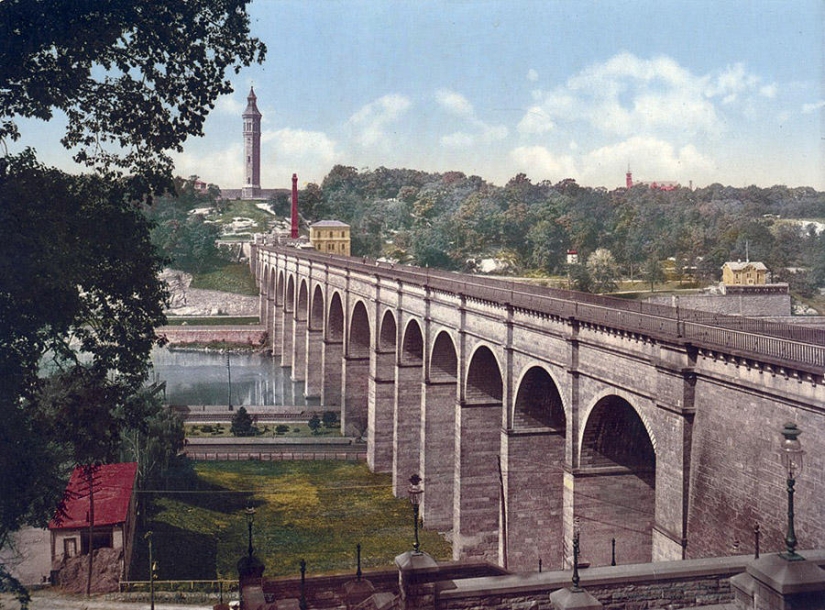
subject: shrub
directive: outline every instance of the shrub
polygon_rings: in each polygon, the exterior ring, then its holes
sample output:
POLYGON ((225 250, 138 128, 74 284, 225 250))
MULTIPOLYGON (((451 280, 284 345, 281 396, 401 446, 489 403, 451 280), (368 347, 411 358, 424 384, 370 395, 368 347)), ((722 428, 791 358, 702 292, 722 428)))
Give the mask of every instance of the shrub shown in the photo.
POLYGON ((321 420, 315 412, 308 421, 308 425, 311 430, 313 434, 317 434, 321 426, 321 420))
POLYGON ((324 411, 322 420, 324 428, 330 429, 338 426, 339 422, 337 413, 333 411, 324 411))
POLYGON ((288 432, 289 430, 290 429, 288 425, 284 424, 280 424, 276 426, 275 430, 277 434, 282 435, 288 432))
POLYGON ((203 424, 200 428, 202 432, 208 434, 213 433, 214 429, 212 425, 208 424, 203 424))
POLYGON ((230 430, 234 436, 255 436, 259 430, 254 426, 252 418, 244 407, 240 407, 233 417, 230 430))

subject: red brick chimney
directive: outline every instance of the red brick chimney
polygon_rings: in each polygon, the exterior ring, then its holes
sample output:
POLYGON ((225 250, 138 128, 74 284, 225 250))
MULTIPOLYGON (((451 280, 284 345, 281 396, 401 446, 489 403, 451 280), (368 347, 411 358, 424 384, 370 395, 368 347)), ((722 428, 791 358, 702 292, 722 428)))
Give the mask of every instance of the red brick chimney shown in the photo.
POLYGON ((292 179, 292 196, 291 219, 291 239, 298 239, 298 192, 297 183, 298 181, 297 174, 293 174, 292 179))

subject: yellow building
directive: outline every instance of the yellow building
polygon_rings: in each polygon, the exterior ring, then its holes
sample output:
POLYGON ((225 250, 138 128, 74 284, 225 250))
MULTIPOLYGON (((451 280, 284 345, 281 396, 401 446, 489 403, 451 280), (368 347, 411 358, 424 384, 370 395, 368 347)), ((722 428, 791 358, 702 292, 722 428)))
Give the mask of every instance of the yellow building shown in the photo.
POLYGON ((343 256, 350 256, 351 237, 349 225, 339 221, 331 220, 323 220, 310 225, 310 242, 316 250, 323 253, 332 254, 343 256))
POLYGON ((726 262, 722 267, 722 280, 723 284, 732 286, 735 285, 763 285, 767 283, 767 268, 762 262, 726 262))

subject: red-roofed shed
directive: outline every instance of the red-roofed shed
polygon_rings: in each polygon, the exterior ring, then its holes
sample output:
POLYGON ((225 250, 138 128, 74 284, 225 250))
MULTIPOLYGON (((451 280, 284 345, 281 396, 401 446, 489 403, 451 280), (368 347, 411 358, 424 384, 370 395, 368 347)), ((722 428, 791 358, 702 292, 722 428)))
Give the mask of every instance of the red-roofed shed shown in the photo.
MULTIPOLYGON (((138 463, 119 463, 95 466, 93 473, 94 521, 92 548, 107 548, 122 549, 121 567, 129 566, 135 517, 135 487, 138 463)), ((89 552, 89 517, 90 513, 89 484, 83 467, 75 467, 67 486, 63 510, 54 516, 48 525, 51 535, 51 550, 53 569, 58 569, 66 559, 89 552)))

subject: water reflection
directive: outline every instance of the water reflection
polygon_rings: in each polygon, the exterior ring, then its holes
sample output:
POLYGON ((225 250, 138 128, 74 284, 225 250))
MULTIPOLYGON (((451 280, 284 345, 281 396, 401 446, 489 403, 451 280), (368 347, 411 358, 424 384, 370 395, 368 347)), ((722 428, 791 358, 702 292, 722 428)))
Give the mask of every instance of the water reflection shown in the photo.
POLYGON ((229 380, 231 375, 231 404, 235 406, 282 405, 304 406, 308 404, 303 392, 303 382, 290 381, 290 368, 281 368, 279 359, 258 353, 234 352, 229 354, 230 369, 227 369, 227 353, 172 349, 166 348, 154 348, 152 354, 153 370, 149 377, 154 381, 166 381, 166 401, 175 405, 228 405, 230 387, 229 380))

